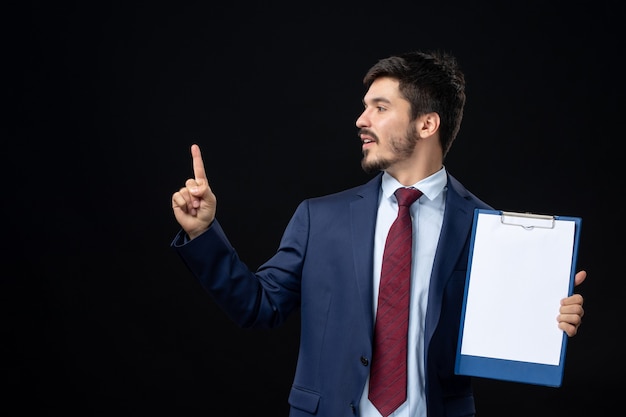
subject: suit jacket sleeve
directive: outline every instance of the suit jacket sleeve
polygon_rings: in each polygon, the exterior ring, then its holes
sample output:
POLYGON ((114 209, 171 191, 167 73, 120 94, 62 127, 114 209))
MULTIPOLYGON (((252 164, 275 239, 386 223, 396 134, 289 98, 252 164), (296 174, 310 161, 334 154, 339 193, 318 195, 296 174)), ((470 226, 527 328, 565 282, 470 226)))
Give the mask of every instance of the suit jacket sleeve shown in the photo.
POLYGON ((300 279, 307 238, 306 215, 305 204, 301 203, 286 229, 276 254, 255 272, 250 271, 246 264, 240 259, 217 219, 206 232, 191 241, 187 241, 184 231, 180 230, 171 245, 203 287, 232 320, 242 327, 275 327, 281 324, 300 303, 300 279))

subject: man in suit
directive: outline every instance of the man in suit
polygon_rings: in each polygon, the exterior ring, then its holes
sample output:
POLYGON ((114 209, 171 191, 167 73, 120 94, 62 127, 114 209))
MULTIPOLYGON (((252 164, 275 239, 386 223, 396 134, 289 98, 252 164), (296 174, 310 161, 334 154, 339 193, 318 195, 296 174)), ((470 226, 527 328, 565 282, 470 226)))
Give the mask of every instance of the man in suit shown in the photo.
MULTIPOLYGON (((407 356, 408 372, 406 398, 391 415, 413 417, 474 416, 475 410, 470 377, 454 374, 454 368, 474 209, 492 209, 470 192, 446 171, 443 161, 459 130, 465 102, 465 80, 453 56, 439 52, 413 52, 380 60, 365 75, 364 109, 356 122, 362 144, 362 168, 377 173, 368 183, 335 194, 306 200, 300 203, 285 230, 277 252, 256 271, 250 271, 239 258, 215 216, 216 200, 207 180, 199 147, 195 144, 191 147, 194 175, 172 198, 174 215, 182 228, 171 245, 218 304, 239 326, 254 328, 280 326, 291 312, 299 310, 301 315, 301 334, 298 361, 289 400, 291 417, 314 416, 382 416, 369 397, 370 369, 372 364, 375 321, 384 246, 388 230, 396 216, 398 206, 394 191, 401 187, 417 188, 423 194, 411 207, 413 238, 407 356)), ((561 299, 555 325, 570 336, 575 336, 583 315, 583 299, 580 293, 561 299)), ((579 271, 575 278, 576 286, 586 278, 586 271, 579 271)))

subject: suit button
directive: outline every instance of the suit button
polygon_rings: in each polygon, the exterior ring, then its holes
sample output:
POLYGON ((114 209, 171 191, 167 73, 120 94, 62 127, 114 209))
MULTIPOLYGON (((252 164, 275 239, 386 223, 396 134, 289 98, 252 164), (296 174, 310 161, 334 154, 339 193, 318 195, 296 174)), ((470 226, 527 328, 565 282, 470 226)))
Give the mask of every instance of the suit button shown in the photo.
POLYGON ((368 366, 369 362, 369 361, 366 357, 362 356, 361 356, 360 360, 363 366, 368 366))

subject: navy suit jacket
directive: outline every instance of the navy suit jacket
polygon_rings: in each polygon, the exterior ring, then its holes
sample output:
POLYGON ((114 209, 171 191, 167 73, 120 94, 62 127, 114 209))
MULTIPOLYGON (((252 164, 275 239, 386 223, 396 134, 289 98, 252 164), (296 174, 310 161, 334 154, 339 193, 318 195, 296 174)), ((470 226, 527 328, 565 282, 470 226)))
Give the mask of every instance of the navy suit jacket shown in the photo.
MULTIPOLYGON (((188 267, 223 310, 240 326, 250 328, 269 328, 278 326, 294 311, 299 309, 301 317, 301 338, 295 375, 289 399, 291 417, 315 416, 332 417, 359 415, 358 405, 368 376, 372 351, 373 325, 373 243, 382 173, 365 184, 330 195, 305 200, 300 203, 285 230, 277 252, 254 273, 239 258, 216 219, 207 231, 188 243, 182 230, 171 243, 188 267)), ((474 208, 491 208, 467 190, 452 176, 448 175, 445 212, 432 272, 425 324, 426 399, 429 417, 472 416, 475 412, 470 377, 455 375, 454 368, 474 208)))

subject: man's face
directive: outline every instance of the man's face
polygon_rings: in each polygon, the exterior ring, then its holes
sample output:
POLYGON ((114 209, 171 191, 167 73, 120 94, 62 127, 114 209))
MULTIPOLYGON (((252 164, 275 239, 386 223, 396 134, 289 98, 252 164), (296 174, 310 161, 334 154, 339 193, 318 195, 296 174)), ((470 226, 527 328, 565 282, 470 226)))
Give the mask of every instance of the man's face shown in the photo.
POLYGON ((359 129, 359 136, 362 142, 363 158, 361 164, 364 170, 368 172, 374 172, 391 168, 400 162, 407 160, 412 155, 417 140, 416 127, 410 118, 410 103, 400 95, 399 82, 394 79, 385 77, 376 79, 371 85, 363 100, 365 108, 363 112, 357 120, 356 124, 359 129))

